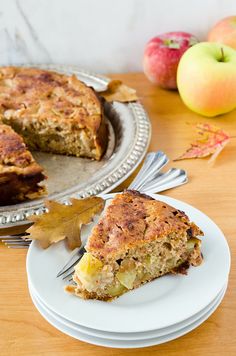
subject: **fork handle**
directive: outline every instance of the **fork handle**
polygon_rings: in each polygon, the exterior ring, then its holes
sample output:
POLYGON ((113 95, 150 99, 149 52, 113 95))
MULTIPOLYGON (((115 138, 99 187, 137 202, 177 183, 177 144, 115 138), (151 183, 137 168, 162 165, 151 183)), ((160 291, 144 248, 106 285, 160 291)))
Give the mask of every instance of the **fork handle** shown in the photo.
POLYGON ((148 153, 143 164, 139 172, 128 188, 129 189, 138 190, 144 193, 155 193, 159 192, 176 187, 183 184, 187 183, 188 180, 186 171, 181 169, 173 168, 164 174, 160 172, 163 167, 169 162, 169 160, 165 153, 161 151, 148 153))

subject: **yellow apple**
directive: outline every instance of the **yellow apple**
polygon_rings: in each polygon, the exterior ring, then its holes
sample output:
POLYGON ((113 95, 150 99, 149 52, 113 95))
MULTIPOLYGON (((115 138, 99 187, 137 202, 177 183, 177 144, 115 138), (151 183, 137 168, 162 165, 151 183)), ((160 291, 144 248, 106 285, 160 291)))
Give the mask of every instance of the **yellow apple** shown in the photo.
POLYGON ((236 51, 229 47, 221 44, 210 42, 202 42, 188 49, 183 55, 180 60, 177 72, 177 84, 180 96, 187 107, 196 112, 205 116, 211 117, 226 113, 236 108, 236 51))

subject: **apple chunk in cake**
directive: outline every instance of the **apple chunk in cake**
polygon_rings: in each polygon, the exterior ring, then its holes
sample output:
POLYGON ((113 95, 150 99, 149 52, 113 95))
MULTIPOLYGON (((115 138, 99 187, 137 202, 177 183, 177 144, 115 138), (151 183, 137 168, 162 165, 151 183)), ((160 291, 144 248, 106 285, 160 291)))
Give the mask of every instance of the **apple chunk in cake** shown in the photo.
POLYGON ((201 264, 202 258, 200 249, 201 241, 196 237, 203 234, 199 228, 188 218, 184 212, 136 191, 127 191, 121 194, 117 194, 105 211, 99 222, 93 229, 86 246, 86 252, 80 261, 75 267, 73 278, 76 285, 67 286, 66 290, 85 299, 109 300, 156 278, 168 273, 185 273, 190 265, 197 266, 201 264))

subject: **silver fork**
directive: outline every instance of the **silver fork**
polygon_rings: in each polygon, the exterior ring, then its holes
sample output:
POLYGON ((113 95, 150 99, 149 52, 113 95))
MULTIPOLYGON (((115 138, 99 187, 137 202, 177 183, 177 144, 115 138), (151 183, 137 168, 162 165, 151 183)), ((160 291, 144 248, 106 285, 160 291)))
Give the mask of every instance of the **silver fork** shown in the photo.
POLYGON ((27 235, 25 232, 20 234, 14 235, 10 235, 0 236, 0 240, 9 248, 20 249, 24 249, 29 247, 32 240, 27 238, 28 233, 27 235))
MULTIPOLYGON (((162 191, 187 183, 187 175, 185 171, 180 169, 173 168, 169 170, 165 173, 161 173, 160 170, 167 164, 169 160, 167 156, 161 151, 155 152, 148 153, 142 167, 137 175, 133 181, 128 188, 129 189, 138 190, 143 193, 156 193, 162 191)), ((72 281, 72 275, 74 272, 74 266, 79 262, 83 255, 86 251, 83 245, 74 252, 71 258, 67 262, 62 269, 58 272, 57 277, 63 276, 63 280, 72 281)))
MULTIPOLYGON (((156 152, 151 152, 147 154, 142 167, 137 175, 128 188, 129 189, 138 190, 144 193, 156 193, 179 186, 187 182, 187 175, 185 171, 180 169, 173 168, 164 173, 161 172, 162 168, 167 164, 169 160, 165 153, 160 151, 156 152)), ((25 232, 21 234, 13 235, 0 236, 0 240, 9 248, 13 248, 17 249, 28 248, 31 242, 31 240, 27 238, 27 234, 25 232)), ((60 276, 68 271, 67 267, 72 259, 72 264, 74 263, 73 259, 74 255, 72 257, 62 269, 59 273, 60 276)), ((77 250, 77 251, 77 260, 82 253, 77 250)))

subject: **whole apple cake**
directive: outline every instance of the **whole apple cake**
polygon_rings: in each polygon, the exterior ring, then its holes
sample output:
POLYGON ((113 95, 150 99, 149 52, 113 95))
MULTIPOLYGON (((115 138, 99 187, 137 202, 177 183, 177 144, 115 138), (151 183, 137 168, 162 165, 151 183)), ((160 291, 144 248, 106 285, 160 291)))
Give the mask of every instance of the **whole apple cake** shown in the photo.
POLYGON ((95 299, 107 301, 119 296, 128 291, 138 287, 145 283, 168 273, 181 273, 185 274, 190 265, 197 266, 201 264, 202 258, 200 249, 201 241, 197 238, 204 233, 187 217, 185 213, 167 204, 135 191, 127 191, 121 194, 117 194, 105 211, 99 222, 93 229, 86 246, 86 252, 75 268, 73 279, 75 283, 66 287, 66 291, 70 292, 84 299, 95 299))
POLYGON ((80 157, 87 157, 99 160, 104 152, 107 142, 107 130, 103 113, 103 107, 101 102, 94 90, 83 83, 74 75, 69 76, 50 71, 32 68, 16 67, 2 67, 0 70, 0 117, 4 123, 13 127, 15 131, 23 136, 25 142, 30 149, 62 154, 73 155, 80 157))
POLYGON ((79 157, 85 157, 100 160, 107 146, 108 134, 103 111, 103 104, 94 90, 83 83, 73 75, 69 76, 50 71, 32 68, 20 67, 0 67, 0 122, 10 127, 2 125, 0 138, 1 154, 0 160, 2 167, 1 172, 0 204, 2 205, 33 198, 46 192, 42 187, 38 186, 38 182, 46 177, 42 174, 43 170, 33 159, 25 144, 31 149, 59 154, 72 155, 79 157), (8 161, 11 152, 10 163, 8 161), (24 155, 25 161, 21 161, 24 155))
POLYGON ((46 193, 46 187, 38 184, 46 178, 43 172, 43 168, 36 163, 31 154, 27 149, 21 137, 9 126, 0 123, 0 205, 10 204, 25 200, 37 198, 46 193))

